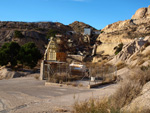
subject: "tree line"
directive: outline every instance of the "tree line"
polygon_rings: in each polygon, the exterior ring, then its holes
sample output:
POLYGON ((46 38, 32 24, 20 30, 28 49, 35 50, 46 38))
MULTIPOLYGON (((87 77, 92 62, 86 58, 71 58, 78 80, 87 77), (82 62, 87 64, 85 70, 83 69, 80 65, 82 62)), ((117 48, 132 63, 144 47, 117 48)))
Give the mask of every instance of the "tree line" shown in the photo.
POLYGON ((14 42, 11 42, 3 44, 1 48, 0 49, 0 65, 2 66, 10 64, 11 68, 14 68, 16 65, 21 64, 22 64, 22 68, 24 66, 27 66, 31 68, 31 69, 35 67, 37 64, 38 60, 42 58, 42 56, 40 52, 34 43, 32 42, 27 43, 21 46, 18 43, 14 42))

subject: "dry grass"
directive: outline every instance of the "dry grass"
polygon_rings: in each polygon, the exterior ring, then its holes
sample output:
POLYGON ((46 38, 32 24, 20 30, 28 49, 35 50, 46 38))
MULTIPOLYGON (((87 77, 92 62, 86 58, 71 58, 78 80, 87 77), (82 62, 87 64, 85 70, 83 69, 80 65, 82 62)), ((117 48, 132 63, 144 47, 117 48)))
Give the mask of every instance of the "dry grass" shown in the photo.
POLYGON ((105 78, 104 78, 102 82, 105 83, 111 83, 116 81, 117 77, 115 76, 109 76, 105 78))
POLYGON ((83 84, 81 82, 79 85, 78 83, 78 87, 83 87, 83 84))
POLYGON ((40 76, 41 75, 35 75, 34 78, 38 80, 39 80, 40 76))
MULTIPOLYGON (((150 77, 149 72, 150 74, 150 69, 145 71, 142 71, 139 67, 138 69, 134 69, 130 74, 129 76, 128 74, 127 80, 123 81, 118 89, 115 94, 112 95, 109 99, 95 100, 94 99, 83 102, 82 103, 76 102, 73 107, 75 112, 76 113, 120 113, 121 108, 123 108, 125 106, 130 104, 132 100, 136 98, 140 93, 144 84, 146 84, 149 80, 150 82, 150 77)), ((143 110, 143 112, 141 113, 149 113, 148 110, 143 110)), ((126 113, 126 111, 121 111, 124 113, 124 112, 126 113)))
POLYGON ((72 83, 73 88, 74 87, 77 87, 79 85, 76 83, 72 83))
POLYGON ((63 113, 61 112, 67 112, 69 111, 63 108, 56 108, 56 110, 54 111, 61 113, 59 112, 63 113))
POLYGON ((122 83, 120 87, 112 97, 112 105, 118 105, 113 107, 119 109, 120 109, 125 106, 131 103, 131 101, 139 95, 144 84, 146 84, 149 80, 150 82, 150 74, 149 76, 150 70, 144 71, 142 71, 142 70, 138 68, 139 69, 134 69, 130 74, 130 76, 129 74, 126 81, 125 79, 122 83))
POLYGON ((145 61, 144 59, 140 58, 137 63, 138 66, 142 65, 145 61))
POLYGON ((121 61, 116 64, 117 70, 119 70, 127 66, 127 64, 125 62, 121 61))
POLYGON ((72 83, 71 82, 67 82, 66 85, 72 85, 72 83))
POLYGON ((136 60, 138 58, 137 55, 135 55, 131 57, 131 60, 136 60))
POLYGON ((108 98, 104 98, 106 99, 102 99, 101 102, 98 98, 98 100, 94 99, 90 99, 90 100, 79 103, 80 102, 76 102, 73 107, 74 111, 74 113, 119 113, 119 111, 115 110, 112 108, 110 106, 108 98))
POLYGON ((128 81, 122 83, 121 86, 111 98, 111 102, 112 106, 116 109, 120 109, 126 105, 130 104, 130 103, 133 99, 137 97, 137 96, 140 92, 142 88, 143 87, 139 84, 135 82, 132 82, 128 80, 128 81))

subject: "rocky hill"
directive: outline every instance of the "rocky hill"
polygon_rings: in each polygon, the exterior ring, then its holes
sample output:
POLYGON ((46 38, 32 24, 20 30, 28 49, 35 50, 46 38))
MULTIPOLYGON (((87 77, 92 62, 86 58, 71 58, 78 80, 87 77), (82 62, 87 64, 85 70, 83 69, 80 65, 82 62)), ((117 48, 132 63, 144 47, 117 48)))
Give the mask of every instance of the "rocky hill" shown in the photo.
POLYGON ((138 9, 134 15, 133 14, 132 19, 137 19, 146 18, 150 18, 150 6, 147 8, 142 8, 138 9))
POLYGON ((102 28, 103 33, 100 34, 97 40, 99 40, 104 44, 100 45, 97 49, 97 52, 104 51, 105 51, 105 54, 113 55, 114 53, 114 47, 121 43, 127 44, 128 43, 132 41, 136 38, 138 38, 148 36, 150 35, 150 20, 149 16, 150 10, 150 6, 147 8, 141 8, 133 15, 132 19, 127 20, 123 21, 119 21, 115 23, 108 25, 103 29, 102 28))
POLYGON ((84 32, 84 28, 91 28, 93 30, 97 30, 95 28, 89 25, 82 22, 76 21, 68 25, 76 32, 79 33, 83 34, 82 33, 84 32))
POLYGON ((45 49, 45 45, 47 44, 47 38, 46 38, 49 31, 50 30, 52 29, 58 32, 62 35, 67 39, 61 39, 64 40, 68 40, 70 37, 73 40, 75 45, 77 46, 81 45, 83 46, 79 40, 80 37, 82 37, 82 33, 81 35, 80 32, 77 34, 75 33, 73 34, 68 31, 71 31, 76 32, 81 30, 82 29, 86 28, 84 27, 89 27, 93 29, 95 29, 86 24, 79 22, 75 22, 69 25, 64 25, 60 23, 56 22, 17 22, 1 21, 0 24, 0 47, 6 42, 15 41, 19 43, 20 45, 24 44, 28 42, 33 42, 37 45, 41 52, 42 53, 44 53, 45 49), (15 32, 16 30, 21 32, 23 34, 23 38, 19 39, 20 38, 15 38, 15 32), (76 24, 74 23, 78 23, 80 27, 76 27, 76 24))

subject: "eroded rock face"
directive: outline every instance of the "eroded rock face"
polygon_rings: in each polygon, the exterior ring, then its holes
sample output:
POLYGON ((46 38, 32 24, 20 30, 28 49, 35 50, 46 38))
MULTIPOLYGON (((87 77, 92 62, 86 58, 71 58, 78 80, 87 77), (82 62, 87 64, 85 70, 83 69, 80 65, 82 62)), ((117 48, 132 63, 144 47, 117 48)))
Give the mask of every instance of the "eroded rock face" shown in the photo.
POLYGON ((150 6, 147 8, 142 8, 138 9, 134 15, 133 14, 132 19, 137 19, 146 18, 150 18, 150 6))
POLYGON ((141 40, 134 40, 134 41, 128 44, 124 45, 124 46, 121 52, 116 55, 110 62, 111 63, 115 64, 121 61, 123 61, 130 64, 131 62, 130 58, 135 54, 139 52, 142 48, 143 46, 147 41, 141 40))
POLYGON ((145 18, 147 15, 146 16, 147 12, 147 8, 141 8, 137 10, 135 14, 135 15, 132 16, 132 19, 136 19, 145 18))
POLYGON ((112 24, 108 25, 103 29, 102 28, 103 33, 101 33, 97 39, 97 40, 102 42, 102 43, 97 49, 97 53, 101 52, 99 51, 104 51, 104 54, 114 55, 114 53, 113 48, 119 44, 121 43, 125 44, 130 43, 136 38, 138 38, 148 36, 150 35, 150 6, 147 8, 140 8, 131 19, 123 21, 119 21, 112 24), (106 50, 106 45, 107 43, 109 47, 108 50, 106 50))

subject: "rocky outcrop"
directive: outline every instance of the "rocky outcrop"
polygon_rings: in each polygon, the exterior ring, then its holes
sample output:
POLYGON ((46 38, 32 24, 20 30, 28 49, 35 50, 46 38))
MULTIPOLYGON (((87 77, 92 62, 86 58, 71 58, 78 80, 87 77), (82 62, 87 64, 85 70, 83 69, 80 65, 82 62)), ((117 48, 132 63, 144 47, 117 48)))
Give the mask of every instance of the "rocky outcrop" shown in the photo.
POLYGON ((95 28, 89 25, 82 22, 76 21, 68 25, 76 32, 79 33, 83 34, 82 33, 84 32, 84 28, 91 28, 93 30, 97 30, 95 28))
POLYGON ((6 68, 4 68, 0 70, 0 80, 5 79, 15 78, 25 76, 31 73, 27 72, 19 72, 11 71, 13 70, 6 68))
POLYGON ((98 40, 102 42, 102 46, 101 44, 97 49, 97 53, 101 51, 104 51, 104 55, 105 54, 113 55, 114 53, 113 48, 119 44, 122 43, 126 44, 131 42, 136 38, 138 38, 148 36, 150 35, 150 18, 148 18, 148 16, 150 13, 150 6, 147 8, 143 8, 139 9, 131 19, 123 21, 119 21, 112 24, 108 25, 103 29, 102 30, 103 34, 102 32, 97 39, 98 40), (106 44, 111 45, 113 45, 108 47, 109 51, 105 50, 105 48, 106 44), (134 18, 136 18, 137 19, 132 19, 134 18))
POLYGON ((134 15, 133 14, 132 19, 137 19, 146 18, 150 18, 150 6, 147 8, 142 8, 138 9, 134 15))
POLYGON ((145 37, 145 39, 138 40, 136 39, 132 42, 128 44, 124 45, 122 51, 120 52, 109 61, 109 63, 113 64, 115 65, 120 63, 118 62, 123 62, 131 67, 141 67, 141 69, 144 68, 142 69, 147 69, 150 65, 150 35, 149 37, 145 37))
POLYGON ((135 15, 132 16, 132 19, 135 19, 146 18, 147 14, 146 16, 147 12, 147 8, 141 8, 136 11, 135 15))
POLYGON ((134 41, 123 46, 123 47, 122 51, 115 56, 110 62, 111 63, 116 64, 121 61, 125 62, 126 63, 132 63, 130 62, 129 62, 131 58, 132 57, 136 54, 140 53, 141 52, 144 45, 147 41, 141 40, 134 40, 134 41))

